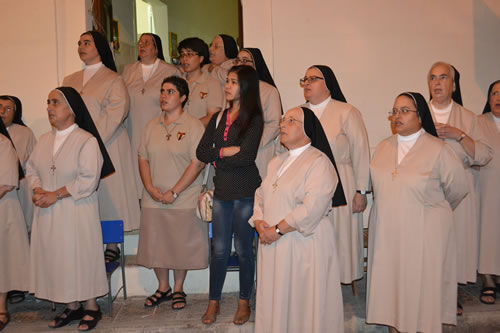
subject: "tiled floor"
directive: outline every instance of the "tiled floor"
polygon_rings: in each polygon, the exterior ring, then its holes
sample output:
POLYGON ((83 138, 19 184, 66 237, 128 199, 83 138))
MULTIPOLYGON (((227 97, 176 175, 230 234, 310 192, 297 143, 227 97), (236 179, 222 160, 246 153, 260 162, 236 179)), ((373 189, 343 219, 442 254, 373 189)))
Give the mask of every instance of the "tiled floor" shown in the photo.
MULTIPOLYGON (((106 313, 95 331, 100 332, 232 332, 253 332, 253 316, 251 321, 242 326, 235 326, 232 321, 237 301, 237 294, 225 294, 221 306, 221 312, 216 323, 207 327, 201 323, 200 319, 206 308, 207 302, 207 294, 188 295, 188 304, 185 310, 177 311, 172 310, 169 303, 165 303, 155 309, 147 309, 143 307, 144 297, 134 297, 126 300, 118 299, 114 306, 114 315, 111 319, 106 313)), ((458 289, 464 303, 464 316, 458 319, 457 326, 445 327, 444 332, 462 332, 487 333, 500 332, 500 298, 497 304, 491 306, 480 304, 478 297, 480 285, 469 285, 458 289)), ((12 317, 11 322, 2 333, 19 332, 55 332, 47 327, 48 321, 55 315, 63 310, 63 305, 58 305, 56 312, 52 312, 50 303, 36 300, 32 297, 27 297, 24 303, 9 306, 12 317)), ((345 332, 387 332, 387 328, 379 326, 365 324, 365 280, 358 281, 358 296, 353 296, 351 286, 343 286, 345 322, 345 332)), ((76 324, 71 326, 58 329, 57 332, 76 331, 76 324)), ((105 307, 103 302, 100 307, 105 307)))

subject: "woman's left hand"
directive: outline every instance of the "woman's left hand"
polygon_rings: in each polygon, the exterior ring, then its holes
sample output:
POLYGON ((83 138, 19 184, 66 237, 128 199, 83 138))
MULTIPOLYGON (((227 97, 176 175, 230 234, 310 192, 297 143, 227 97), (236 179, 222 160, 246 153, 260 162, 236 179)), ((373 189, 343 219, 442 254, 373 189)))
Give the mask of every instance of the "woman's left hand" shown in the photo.
POLYGON ((164 204, 172 204, 175 200, 175 198, 173 196, 173 192, 170 190, 169 190, 163 194, 161 201, 164 204))
POLYGON ((49 192, 48 191, 34 195, 33 200, 34 204, 39 207, 43 208, 47 208, 54 204, 54 203, 58 201, 56 194, 56 192, 49 192))

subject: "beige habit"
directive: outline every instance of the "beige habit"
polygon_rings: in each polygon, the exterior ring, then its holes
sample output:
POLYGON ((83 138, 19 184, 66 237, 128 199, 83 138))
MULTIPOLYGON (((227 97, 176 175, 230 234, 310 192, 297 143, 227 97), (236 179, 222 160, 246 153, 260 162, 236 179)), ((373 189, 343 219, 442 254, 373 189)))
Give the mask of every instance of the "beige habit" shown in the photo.
MULTIPOLYGON (((12 191, 6 193, 0 200, 0 292, 3 293, 12 290, 29 290, 29 251, 28 236, 23 215, 15 187, 12 191)), ((17 187, 19 182, 18 167, 18 158, 10 140, 6 137, 0 134, 0 155, 2 159, 0 166, 0 185, 7 185, 17 187)))
POLYGON ((276 148, 276 139, 279 134, 279 122, 282 115, 281 100, 277 89, 273 86, 264 81, 260 80, 259 85, 260 96, 263 112, 264 127, 260 144, 255 162, 259 170, 259 174, 263 180, 265 178, 267 171, 267 166, 270 160, 274 157, 276 148))
POLYGON ((329 216, 332 220, 335 228, 336 243, 338 248, 341 282, 349 284, 353 281, 362 278, 364 273, 363 232, 363 213, 352 214, 352 200, 357 190, 370 190, 369 170, 370 156, 370 150, 367 132, 360 111, 351 105, 331 98, 320 119, 334 156, 341 181, 344 189, 347 205, 333 208, 329 216))
MULTIPOLYGON (((202 269, 208 267, 208 224, 196 218, 196 208, 201 188, 202 178, 200 174, 193 183, 180 193, 178 198, 171 204, 166 205, 153 200, 149 193, 145 189, 142 198, 142 209, 137 260, 137 264, 150 268, 187 269, 202 269)), ((175 186, 193 160, 196 160, 196 149, 205 129, 201 121, 185 112, 180 117, 177 121, 173 122, 167 127, 164 121, 165 112, 149 122, 145 128, 139 149, 139 155, 149 163, 152 184, 164 193, 175 186), (169 141, 166 137, 167 133, 172 133, 169 141)))
POLYGON ((130 142, 124 123, 128 113, 129 101, 128 93, 121 77, 103 65, 83 87, 83 71, 76 72, 66 77, 63 82, 63 86, 71 86, 80 93, 89 111, 110 156, 116 172, 102 180, 98 188, 99 206, 101 220, 124 220, 124 231, 131 231, 139 228, 140 217, 139 198, 136 186, 130 142))
POLYGON ((484 140, 494 151, 492 160, 485 166, 480 168, 479 177, 480 213, 479 269, 477 270, 482 274, 489 274, 500 275, 500 203, 498 199, 500 190, 500 134, 495 123, 493 114, 490 112, 479 116, 479 125, 484 135, 484 140))
MULTIPOLYGON (((445 140, 451 147, 462 162, 463 167, 466 171, 466 178, 469 186, 468 191, 469 193, 453 212, 455 221, 454 225, 457 244, 457 266, 458 274, 457 278, 459 283, 475 282, 478 265, 479 223, 479 196, 476 189, 474 177, 476 172, 471 166, 482 166, 488 163, 493 153, 492 148, 485 144, 483 135, 477 124, 478 120, 477 115, 454 102, 448 122, 449 125, 457 128, 463 131, 475 141, 475 154, 474 158, 468 156, 461 144, 453 140, 445 140)), ((429 106, 433 117, 433 121, 436 123, 432 108, 429 106)))
POLYGON ((98 205, 98 197, 96 190, 99 180, 103 161, 96 139, 86 131, 76 127, 69 135, 57 152, 53 155, 55 132, 49 132, 41 136, 27 164, 27 178, 31 189, 38 187, 52 192, 64 186, 71 196, 58 201, 48 208, 35 207, 31 241, 31 269, 30 290, 36 297, 62 303, 85 300, 104 295, 108 292, 98 205))
POLYGON ((211 64, 206 64, 202 66, 201 70, 208 73, 215 79, 220 82, 223 91, 226 83, 226 79, 229 71, 234 65, 234 59, 228 59, 221 64, 213 67, 213 68, 210 72, 209 69, 211 64))
MULTIPOLYGON (((15 146, 16 152, 25 172, 26 169, 26 163, 36 143, 35 137, 31 129, 25 126, 20 125, 15 122, 8 127, 9 134, 15 146)), ((34 206, 32 202, 32 193, 28 186, 26 178, 25 178, 20 181, 19 188, 17 192, 28 231, 30 231, 32 223, 34 206)))
POLYGON ((206 116, 208 108, 212 108, 214 107, 222 109, 225 105, 224 94, 219 82, 209 74, 203 71, 199 79, 189 84, 189 98, 183 109, 193 116, 199 119, 206 116))
POLYGON ((424 131, 398 166, 398 144, 396 135, 384 140, 377 146, 370 168, 374 191, 374 201, 370 215, 369 228, 368 272, 367 289, 367 322, 392 326, 403 332, 441 332, 441 323, 456 324, 456 299, 457 295, 456 260, 452 211, 466 195, 468 188, 465 172, 456 156, 450 147, 424 131))
POLYGON ((133 166, 135 173, 136 186, 138 191, 138 198, 142 196, 143 185, 140 176, 138 166, 138 149, 144 128, 149 121, 160 114, 161 110, 160 105, 160 95, 161 83, 165 78, 173 75, 180 76, 180 73, 175 66, 171 65, 158 58, 154 70, 145 82, 143 78, 142 65, 139 60, 135 63, 126 65, 122 74, 124 82, 127 88, 130 99, 130 107, 129 114, 127 118, 127 125, 128 133, 131 143, 133 166))
POLYGON ((264 220, 272 227, 284 219, 289 225, 298 230, 286 234, 270 245, 259 244, 257 262, 257 297, 255 324, 255 332, 320 333, 328 332, 339 333, 344 331, 342 298, 333 225, 327 215, 331 208, 332 196, 337 184, 336 173, 328 157, 313 147, 308 147, 278 179, 277 172, 288 156, 288 152, 277 156, 269 163, 267 176, 257 190, 255 196, 254 213, 249 222, 253 227, 254 220, 264 220), (275 182, 278 186, 273 190, 275 182))

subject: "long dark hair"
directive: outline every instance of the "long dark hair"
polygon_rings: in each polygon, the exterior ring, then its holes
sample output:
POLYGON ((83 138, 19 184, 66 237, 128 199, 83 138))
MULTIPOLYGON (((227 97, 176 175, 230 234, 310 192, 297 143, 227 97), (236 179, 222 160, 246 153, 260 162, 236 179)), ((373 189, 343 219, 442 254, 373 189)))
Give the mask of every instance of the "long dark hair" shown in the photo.
MULTIPOLYGON (((259 81, 255 69, 249 66, 241 65, 239 66, 233 66, 229 71, 229 73, 235 73, 238 77, 240 101, 240 112, 237 120, 240 126, 240 131, 237 138, 243 137, 252 121, 255 117, 259 116, 262 122, 262 117, 263 113, 260 99, 259 86, 259 81)), ((231 108, 233 105, 232 101, 230 101, 231 108)))

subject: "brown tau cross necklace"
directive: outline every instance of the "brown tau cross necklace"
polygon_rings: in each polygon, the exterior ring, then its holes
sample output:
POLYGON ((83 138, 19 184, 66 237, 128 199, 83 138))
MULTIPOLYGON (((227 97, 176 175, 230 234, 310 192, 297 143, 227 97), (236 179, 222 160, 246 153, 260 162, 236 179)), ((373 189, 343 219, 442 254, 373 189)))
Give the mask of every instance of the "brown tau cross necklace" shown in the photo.
POLYGON ((168 126, 165 127, 165 129, 167 133, 166 135, 167 141, 169 141, 172 135, 171 132, 172 134, 172 132, 175 128, 177 124, 175 124, 171 131, 168 131, 168 126))

